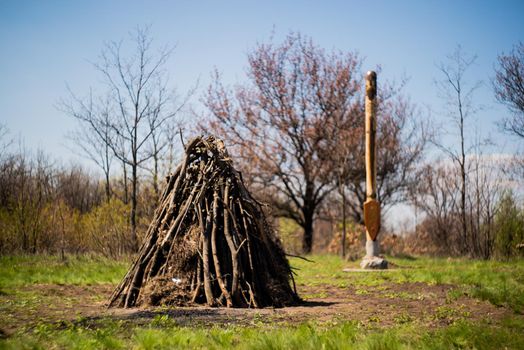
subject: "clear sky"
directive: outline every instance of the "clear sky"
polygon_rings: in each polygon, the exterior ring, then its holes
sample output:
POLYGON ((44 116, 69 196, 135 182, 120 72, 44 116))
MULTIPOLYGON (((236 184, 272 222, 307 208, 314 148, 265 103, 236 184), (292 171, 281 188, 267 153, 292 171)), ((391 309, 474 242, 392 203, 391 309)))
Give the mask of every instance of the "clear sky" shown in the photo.
MULTIPOLYGON (((65 147, 64 135, 74 128, 74 122, 55 108, 57 101, 67 95, 66 83, 78 94, 85 94, 91 86, 95 87, 100 83, 89 61, 96 61, 105 41, 123 39, 136 26, 151 25, 151 32, 157 44, 177 45, 168 67, 172 81, 182 93, 200 79, 200 88, 207 86, 209 74, 215 67, 222 72, 227 82, 243 81, 246 62, 246 54, 257 42, 267 41, 274 29, 277 40, 292 30, 311 36, 316 43, 328 49, 356 50, 366 59, 363 69, 373 68, 379 63, 383 69, 383 77, 394 78, 411 77, 405 91, 417 105, 432 107, 436 119, 442 104, 439 100, 432 81, 439 76, 435 64, 441 61, 460 43, 468 53, 479 55, 467 79, 471 82, 482 80, 486 83, 477 93, 477 101, 487 106, 478 116, 479 126, 483 132, 493 132, 496 141, 503 146, 503 150, 513 149, 516 139, 498 134, 494 123, 507 113, 504 108, 495 104, 489 83, 497 55, 510 50, 519 40, 524 41, 524 1, 464 1, 401 1, 293 1, 289 0, 239 1, 228 0, 216 1, 135 1, 129 0, 49 1, 0 0, 0 121, 6 124, 14 136, 20 135, 30 150, 40 147, 65 163, 79 159, 65 147)), ((192 102, 198 107, 198 96, 192 102)))

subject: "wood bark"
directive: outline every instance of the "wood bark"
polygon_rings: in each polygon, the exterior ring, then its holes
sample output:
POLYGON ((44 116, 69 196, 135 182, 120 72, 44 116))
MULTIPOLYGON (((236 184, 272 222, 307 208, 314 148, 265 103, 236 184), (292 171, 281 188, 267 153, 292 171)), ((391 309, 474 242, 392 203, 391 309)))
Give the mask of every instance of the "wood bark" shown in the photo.
POLYGON ((376 127, 377 129, 376 112, 377 79, 375 71, 368 71, 366 78, 365 116, 365 154, 366 176, 366 201, 364 204, 364 214, 366 230, 366 237, 367 241, 375 241, 377 237, 380 227, 380 205, 377 199, 376 164, 376 127))

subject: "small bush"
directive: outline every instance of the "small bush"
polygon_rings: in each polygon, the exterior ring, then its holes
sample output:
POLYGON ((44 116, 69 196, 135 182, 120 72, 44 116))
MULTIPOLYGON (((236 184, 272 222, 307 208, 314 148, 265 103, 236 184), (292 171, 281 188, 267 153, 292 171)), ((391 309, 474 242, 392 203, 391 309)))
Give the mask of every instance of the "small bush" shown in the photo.
POLYGON ((117 199, 112 199, 108 202, 106 202, 95 208, 83 217, 84 234, 88 237, 90 250, 101 253, 106 256, 115 258, 123 256, 131 251, 129 236, 130 228, 128 217, 130 206, 117 199))
POLYGON ((495 256, 499 258, 506 258, 524 256, 524 233, 524 212, 518 208, 513 193, 511 192, 506 192, 502 197, 498 205, 497 215, 495 217, 495 256))

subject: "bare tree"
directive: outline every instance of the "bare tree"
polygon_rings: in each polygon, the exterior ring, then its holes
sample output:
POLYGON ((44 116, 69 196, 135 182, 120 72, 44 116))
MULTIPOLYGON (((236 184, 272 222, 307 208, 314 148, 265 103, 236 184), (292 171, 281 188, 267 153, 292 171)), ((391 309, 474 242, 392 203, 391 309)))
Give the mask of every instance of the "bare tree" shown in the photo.
POLYGON ((94 114, 82 112, 82 107, 77 104, 69 104, 70 114, 78 120, 83 125, 88 125, 103 142, 109 147, 116 158, 120 160, 125 168, 129 166, 131 185, 131 211, 130 215, 131 231, 131 247, 136 250, 138 246, 136 228, 137 204, 139 180, 139 169, 155 156, 148 144, 152 140, 152 136, 158 130, 169 120, 175 117, 177 111, 169 105, 173 97, 168 86, 168 80, 164 68, 172 52, 172 48, 164 48, 154 53, 151 36, 148 29, 137 28, 131 35, 133 46, 133 51, 127 58, 124 54, 123 42, 109 42, 101 53, 99 62, 94 64, 95 68, 102 76, 109 90, 105 96, 109 102, 109 109, 112 113, 106 119, 99 113, 94 114), (110 130, 108 134, 104 133, 106 129, 110 130))
POLYGON ((495 223, 496 207, 504 186, 503 176, 501 172, 500 159, 483 154, 480 143, 477 143, 474 153, 466 155, 470 168, 467 175, 468 183, 466 197, 466 220, 467 234, 465 238, 462 231, 462 225, 460 167, 457 163, 449 160, 436 160, 425 166, 419 176, 417 184, 413 189, 413 198, 417 199, 414 203, 425 213, 424 230, 423 234, 428 236, 440 253, 447 255, 452 254, 460 255, 466 254, 472 257, 488 259, 492 256, 495 239, 495 223))
POLYGON ((465 78, 466 72, 475 63, 475 57, 466 55, 459 46, 448 58, 447 62, 438 66, 443 78, 437 82, 440 96, 446 104, 446 114, 451 122, 451 127, 445 129, 451 137, 455 135, 457 146, 453 148, 448 138, 447 143, 433 140, 434 144, 447 156, 448 160, 436 161, 424 168, 414 194, 415 202, 426 214, 425 226, 433 240, 445 253, 466 254, 472 257, 488 258, 492 255, 494 244, 494 220, 496 205, 502 189, 500 162, 494 161, 482 152, 490 141, 483 141, 475 129, 475 138, 465 136, 471 134, 472 126, 469 120, 479 108, 473 101, 473 94, 482 83, 470 85, 465 78))
POLYGON ((468 240, 466 199, 467 193, 467 177, 468 165, 466 159, 467 148, 466 141, 466 121, 479 109, 473 103, 473 94, 480 86, 482 82, 478 82, 472 85, 468 85, 465 78, 466 71, 475 63, 476 57, 465 54, 461 46, 458 46, 452 54, 448 55, 447 61, 437 66, 443 77, 435 82, 438 89, 440 96, 446 104, 446 114, 453 125, 452 133, 457 137, 459 145, 458 149, 436 140, 434 144, 445 153, 458 165, 460 174, 460 206, 459 204, 462 231, 461 236, 462 240, 461 245, 465 252, 468 240))
POLYGON ((497 160, 489 157, 483 154, 480 147, 471 160, 473 165, 472 170, 472 186, 469 196, 471 241, 472 253, 475 257, 486 259, 490 258, 494 252, 495 234, 495 216, 497 213, 497 205, 503 192, 504 187, 501 180, 503 176, 500 165, 497 160))
MULTIPOLYGON (((362 222, 362 205, 365 200, 364 137, 364 113, 362 84, 363 80, 360 70, 361 60, 355 53, 325 52, 298 34, 291 34, 281 46, 260 45, 248 56, 250 85, 239 86, 233 91, 226 90, 217 78, 208 91, 205 102, 211 111, 211 127, 227 137, 231 144, 238 146, 237 153, 245 160, 244 173, 251 177, 251 183, 259 186, 261 196, 271 203, 276 215, 292 218, 304 229, 303 250, 308 253, 311 249, 313 222, 324 199, 337 187, 342 201, 343 224, 345 222, 346 204, 351 216, 358 222, 362 222)), ((422 155, 427 140, 420 123, 416 123, 414 107, 399 93, 400 87, 385 82, 379 91, 378 160, 378 194, 383 204, 390 205, 403 200, 414 177, 412 170, 422 155)))
POLYGON ((12 138, 11 140, 8 136, 9 134, 9 130, 5 124, 1 123, 0 124, 0 160, 2 160, 7 154, 9 148, 12 143, 12 138))
MULTIPOLYGON (((161 129, 157 124, 159 119, 159 114, 163 112, 162 105, 158 105, 147 118, 148 123, 151 135, 147 147, 147 151, 151 156, 151 166, 145 168, 152 174, 152 181, 155 198, 157 200, 160 194, 159 176, 161 169, 162 159, 167 157, 172 158, 177 138, 175 136, 183 125, 183 120, 179 119, 175 119, 165 122, 161 129)), ((197 84, 188 91, 182 100, 173 96, 172 102, 179 100, 175 107, 173 103, 173 115, 178 115, 186 105, 196 90, 197 84)), ((167 92, 160 88, 157 95, 158 100, 168 102, 168 100, 161 95, 167 92)), ((173 163, 173 158, 167 161, 173 163)), ((170 171, 168 164, 166 171, 170 171)))
POLYGON ((498 65, 495 70, 496 75, 492 82, 496 99, 507 106, 513 112, 513 116, 502 121, 502 126, 504 130, 524 138, 524 44, 521 42, 514 47, 510 54, 507 55, 503 54, 498 57, 498 65))
POLYGON ((78 98, 70 91, 70 101, 61 100, 59 108, 66 113, 81 121, 90 121, 88 122, 82 122, 78 129, 68 134, 68 138, 76 145, 81 155, 94 162, 97 166, 104 173, 106 201, 109 202, 112 196, 111 183, 110 179, 112 162, 114 158, 114 154, 106 140, 110 140, 114 138, 113 129, 110 127, 112 114, 110 100, 106 99, 101 99, 98 101, 93 101, 93 95, 91 90, 87 99, 83 100, 78 98), (74 100, 74 104, 70 102, 74 100))
POLYGON ((312 247, 314 218, 322 202, 334 188, 331 175, 332 167, 329 144, 331 125, 336 125, 335 121, 352 112, 358 99, 361 77, 359 73, 360 59, 355 53, 326 52, 313 44, 311 40, 292 32, 279 47, 271 43, 258 45, 248 56, 248 83, 238 86, 232 91, 223 87, 217 74, 205 97, 205 103, 211 113, 207 129, 212 129, 225 138, 235 154, 244 161, 242 169, 253 189, 258 187, 263 197, 271 203, 276 215, 291 218, 301 226, 304 232, 302 245, 304 252, 309 253, 312 247))
POLYGON ((163 133, 160 129, 156 128, 154 124, 154 118, 148 120, 151 131, 151 142, 148 144, 150 145, 149 152, 151 154, 152 166, 150 170, 152 177, 152 182, 155 199, 155 201, 158 200, 160 194, 159 183, 159 173, 160 161, 168 145, 168 142, 163 133))
POLYGON ((454 163, 445 162, 441 160, 436 160, 428 164, 423 166, 420 171, 416 185, 412 187, 411 195, 414 200, 412 202, 425 213, 425 228, 431 232, 427 232, 435 245, 440 249, 441 253, 447 254, 456 254, 460 253, 456 243, 457 233, 455 232, 459 218, 456 214, 458 212, 460 187, 456 180, 458 171, 454 163))

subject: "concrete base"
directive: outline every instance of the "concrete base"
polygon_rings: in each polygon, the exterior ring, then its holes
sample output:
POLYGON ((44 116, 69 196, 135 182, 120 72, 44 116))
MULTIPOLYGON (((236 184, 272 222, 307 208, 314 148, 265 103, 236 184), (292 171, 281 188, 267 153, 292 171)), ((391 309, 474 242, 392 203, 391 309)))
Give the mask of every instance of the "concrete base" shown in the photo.
POLYGON ((388 262, 384 259, 379 256, 379 244, 377 240, 374 241, 368 240, 366 242, 366 255, 361 262, 360 265, 362 269, 388 269, 388 262))
POLYGON ((372 257, 366 257, 368 256, 364 257, 360 264, 361 268, 364 269, 387 269, 388 267, 388 262, 384 259, 376 256, 372 257))

